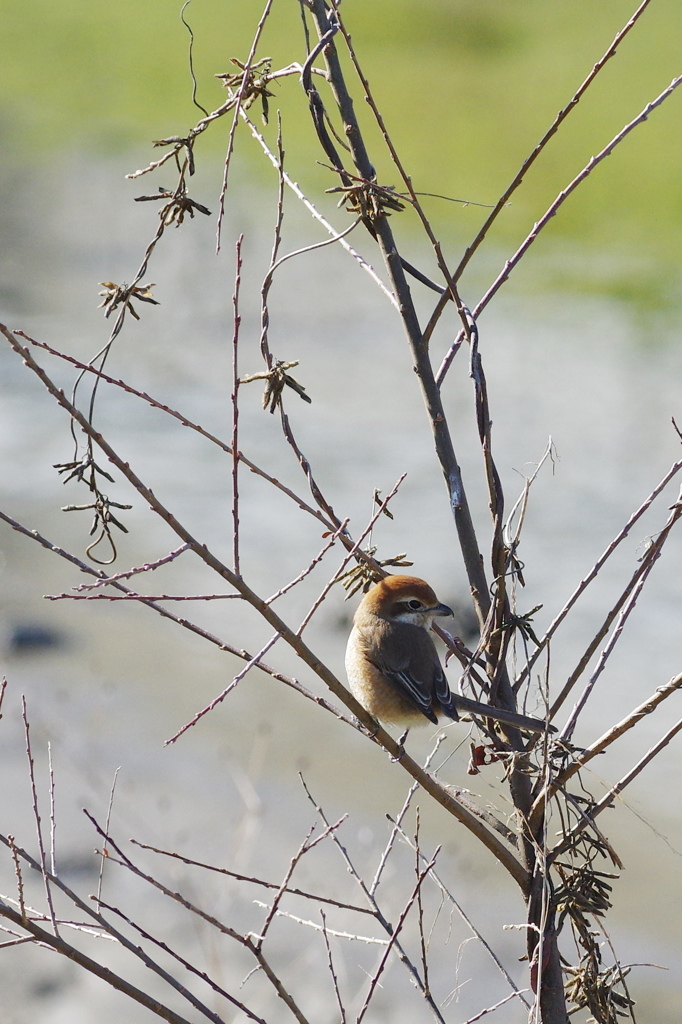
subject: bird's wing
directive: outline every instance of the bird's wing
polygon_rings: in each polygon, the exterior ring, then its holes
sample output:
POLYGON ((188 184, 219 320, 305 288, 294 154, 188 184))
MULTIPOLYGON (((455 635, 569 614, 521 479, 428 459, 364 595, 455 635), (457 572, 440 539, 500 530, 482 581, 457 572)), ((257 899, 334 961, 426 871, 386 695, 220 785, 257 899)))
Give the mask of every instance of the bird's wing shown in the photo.
POLYGON ((448 704, 452 696, 433 641, 423 628, 402 623, 394 627, 382 638, 382 642, 367 653, 368 660, 421 712, 432 722, 437 723, 436 711, 441 703, 448 704))

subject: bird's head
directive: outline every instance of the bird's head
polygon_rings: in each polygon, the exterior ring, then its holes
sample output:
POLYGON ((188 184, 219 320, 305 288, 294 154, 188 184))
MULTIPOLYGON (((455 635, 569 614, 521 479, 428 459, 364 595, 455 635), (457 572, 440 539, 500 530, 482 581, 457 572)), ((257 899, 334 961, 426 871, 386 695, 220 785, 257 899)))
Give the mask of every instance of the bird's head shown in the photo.
POLYGON ((402 575, 390 575, 378 583, 365 596, 358 611, 375 615, 390 622, 401 622, 429 629, 435 618, 453 615, 452 609, 441 603, 432 588, 421 578, 402 575))

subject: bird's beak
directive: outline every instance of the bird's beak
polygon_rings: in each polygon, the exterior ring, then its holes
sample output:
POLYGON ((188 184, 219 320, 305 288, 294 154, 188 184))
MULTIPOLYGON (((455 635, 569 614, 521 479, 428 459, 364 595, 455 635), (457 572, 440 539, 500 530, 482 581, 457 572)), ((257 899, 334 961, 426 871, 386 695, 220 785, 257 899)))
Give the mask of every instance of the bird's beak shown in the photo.
POLYGON ((453 617, 454 615, 452 609, 444 604, 438 604, 434 610, 433 608, 432 614, 436 617, 453 617))

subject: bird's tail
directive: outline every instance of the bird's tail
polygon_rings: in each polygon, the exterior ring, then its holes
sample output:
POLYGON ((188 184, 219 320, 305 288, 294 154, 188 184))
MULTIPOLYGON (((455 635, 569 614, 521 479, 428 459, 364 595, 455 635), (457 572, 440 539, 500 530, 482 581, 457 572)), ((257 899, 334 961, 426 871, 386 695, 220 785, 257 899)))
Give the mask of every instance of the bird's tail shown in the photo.
POLYGON ((547 728, 551 732, 556 732, 555 728, 542 720, 512 712, 504 709, 481 703, 459 695, 451 694, 449 704, 440 704, 444 714, 456 720, 460 717, 461 712, 492 719, 522 730, 537 733, 544 732, 547 728))

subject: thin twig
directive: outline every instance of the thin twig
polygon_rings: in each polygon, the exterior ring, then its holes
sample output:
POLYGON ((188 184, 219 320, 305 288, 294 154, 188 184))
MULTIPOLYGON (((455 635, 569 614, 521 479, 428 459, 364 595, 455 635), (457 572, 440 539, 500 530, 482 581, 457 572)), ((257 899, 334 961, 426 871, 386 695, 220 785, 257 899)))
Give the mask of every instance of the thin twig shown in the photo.
POLYGON ((345 1008, 341 997, 338 980, 334 967, 333 959, 329 939, 324 911, 320 908, 320 913, 322 921, 322 931, 327 953, 328 966, 339 1010, 341 1024, 346 1024, 346 1017, 345 1008))
POLYGON ((226 154, 224 163, 223 178, 219 201, 219 211, 216 229, 216 253, 220 253, 222 227, 230 166, 234 145, 235 136, 239 118, 243 111, 243 102, 249 80, 249 75, 260 39, 267 19, 270 13, 274 0, 266 0, 266 4, 256 29, 248 57, 243 67, 243 75, 240 87, 236 94, 236 102, 234 106, 234 114, 229 134, 226 154))
MULTIPOLYGON (((100 853, 100 863, 98 879, 97 893, 95 897, 95 901, 99 910, 103 881, 104 865, 108 855, 107 847, 105 842, 100 853)), ((110 793, 105 826, 105 832, 108 836, 110 830, 111 816, 113 808, 114 797, 118 775, 120 766, 115 770, 112 782, 110 793)))
POLYGON ((562 608, 556 616, 539 642, 538 646, 515 682, 515 689, 518 689, 531 672, 535 664, 561 623, 590 584, 597 576, 605 563, 629 534, 633 527, 649 508, 670 481, 682 468, 682 460, 675 462, 661 480, 637 509, 632 514, 621 530, 609 544, 590 570, 580 582, 562 608))
MULTIPOLYGON (((635 572, 632 579, 624 592, 625 600, 619 602, 620 612, 610 638, 601 653, 597 664, 560 734, 560 740, 570 740, 579 716, 622 633, 626 621, 636 604, 648 576, 653 568, 672 529, 682 515, 682 492, 681 492, 666 524, 646 553, 640 566, 635 572)), ((568 693, 568 682, 552 707, 551 716, 553 717, 560 702, 568 693)), ((577 670, 569 678, 569 683, 574 683, 578 679, 577 670)), ((579 668, 585 663, 582 658, 579 668)))
POLYGON ((236 245, 236 267, 233 297, 234 323, 232 345, 232 392, 231 397, 233 413, 233 424, 231 444, 232 450, 232 491, 233 503, 232 508, 233 530, 233 568, 236 575, 240 575, 239 538, 239 487, 238 478, 240 457, 238 427, 239 413, 238 400, 239 386, 238 349, 241 318, 239 311, 239 294, 240 290, 242 261, 241 250, 243 238, 243 234, 238 237, 236 245))
MULTIPOLYGON (((424 911, 422 897, 422 889, 420 885, 417 891, 417 916, 420 945, 420 949, 422 968, 422 974, 425 993, 430 996, 429 973, 427 951, 427 944, 424 929, 424 911)), ((420 821, 419 807, 417 808, 416 815, 416 823, 414 836, 415 858, 415 875, 419 879, 420 869, 420 862, 421 854, 419 837, 420 821)))
POLYGON ((515 991, 504 997, 495 1004, 482 1010, 472 1017, 467 1019, 463 1024, 473 1024, 489 1013, 493 1012, 516 996, 521 997, 521 991, 515 991))
MULTIPOLYGON (((368 891, 371 896, 375 895, 390 854, 400 831, 400 827, 407 813, 413 797, 418 789, 418 785, 415 781, 410 787, 402 807, 396 818, 387 843, 379 860, 375 874, 368 891)), ((446 738, 446 733, 439 733, 436 737, 434 744, 425 761, 423 766, 425 770, 429 769, 440 747, 446 738)))
MULTIPOLYGON (((390 940, 382 956, 376 971, 372 978, 362 1007, 356 1019, 356 1024, 360 1024, 367 1011, 380 977, 383 972, 391 951, 396 942, 408 914, 417 898, 423 882, 435 864, 440 848, 438 846, 432 858, 419 874, 413 891, 400 915, 390 940)), ((430 994, 425 986, 424 991, 425 998, 430 999, 430 994)))
POLYGON ((18 904, 22 921, 27 918, 27 910, 24 898, 24 885, 19 854, 13 835, 7 835, 7 844, 10 850, 12 856, 17 886, 18 904))
POLYGON ((675 692, 682 689, 682 674, 677 674, 665 685, 658 688, 655 693, 631 712, 617 724, 611 727, 598 739, 588 747, 580 751, 571 763, 552 780, 542 788, 531 810, 531 825, 546 803, 560 787, 564 786, 570 778, 583 768, 595 757, 603 752, 626 732, 636 726, 646 716, 652 713, 661 703, 675 692))
POLYGON ((300 637, 303 631, 334 585, 341 577, 348 564, 357 554, 365 540, 371 533, 376 522, 385 511, 393 497, 395 496, 407 475, 403 473, 392 489, 378 505, 370 521, 352 548, 346 554, 339 567, 325 585, 321 593, 315 600, 301 622, 295 633, 300 637))
POLYGON ((25 733, 25 747, 28 761, 34 819, 36 828, 45 892, 53 930, 55 935, 59 935, 49 879, 53 877, 47 867, 47 858, 43 839, 41 818, 39 810, 35 771, 35 764, 32 751, 30 737, 30 729, 27 710, 26 698, 22 694, 22 716, 25 733))
POLYGON ((50 870, 52 874, 56 874, 56 819, 55 796, 55 780, 53 768, 51 742, 48 741, 47 747, 48 755, 49 789, 50 811, 50 870))
POLYGON ((282 587, 275 593, 266 599, 266 604, 271 604, 307 577, 322 560, 325 555, 334 545, 342 533, 346 531, 349 521, 345 519, 338 528, 327 540, 325 544, 320 551, 311 561, 308 566, 297 575, 297 577, 282 587))
MULTIPOLYGON (((652 112, 670 97, 675 90, 682 84, 682 75, 674 78, 668 87, 646 105, 640 113, 621 129, 597 155, 592 157, 581 171, 556 197, 512 256, 505 263, 504 267, 471 312, 476 320, 509 277, 544 228, 557 213, 565 201, 592 172, 633 130, 646 121, 652 112)), ((454 355, 465 334, 462 329, 444 358, 436 375, 436 384, 440 388, 450 366, 454 355)))
POLYGON ((258 666, 261 659, 274 645, 280 638, 281 634, 277 632, 271 637, 255 656, 249 659, 244 667, 233 678, 220 694, 215 697, 170 737, 165 741, 165 745, 169 745, 175 742, 188 730, 198 723, 205 715, 209 713, 229 695, 236 687, 252 668, 258 666))
MULTIPOLYGON (((247 876, 231 870, 186 857, 174 851, 168 851, 131 839, 130 842, 142 849, 175 859, 185 864, 228 876, 237 880, 276 890, 280 888, 280 883, 269 882, 252 876, 247 876)), ((373 911, 369 908, 343 902, 289 886, 286 891, 290 894, 314 901, 357 913, 373 915, 373 911)))
POLYGON ((315 826, 313 825, 297 851, 291 859, 285 875, 276 892, 263 924, 255 941, 257 949, 261 950, 268 930, 277 912, 282 898, 289 889, 289 882, 302 857, 319 843, 335 832, 346 819, 348 815, 344 814, 337 822, 328 826, 321 835, 312 840, 312 836, 315 826))
POLYGON ((136 575, 157 569, 157 568, 174 560, 181 554, 188 550, 188 545, 184 544, 178 548, 153 562, 118 573, 109 575, 104 575, 94 583, 90 584, 81 584, 73 589, 77 592, 90 591, 101 587, 118 580, 128 579, 136 575))
POLYGON ((614 785, 608 791, 597 803, 590 807, 589 814, 572 829, 550 853, 553 861, 573 846, 576 836, 586 828, 593 826, 593 819, 604 810, 611 806, 616 797, 629 785, 660 752, 682 729, 682 718, 675 725, 671 727, 657 743, 614 785))

